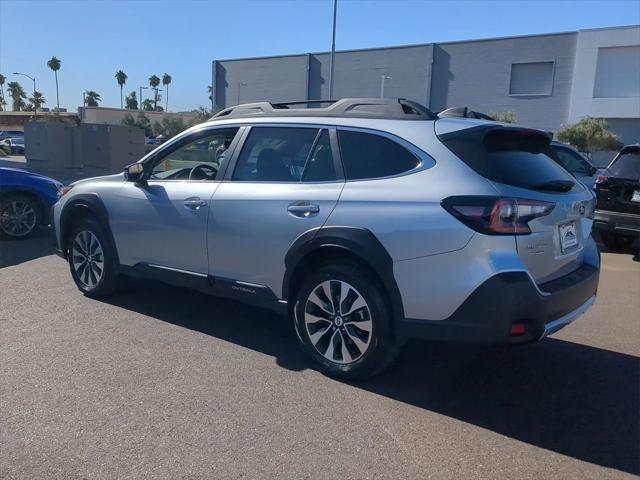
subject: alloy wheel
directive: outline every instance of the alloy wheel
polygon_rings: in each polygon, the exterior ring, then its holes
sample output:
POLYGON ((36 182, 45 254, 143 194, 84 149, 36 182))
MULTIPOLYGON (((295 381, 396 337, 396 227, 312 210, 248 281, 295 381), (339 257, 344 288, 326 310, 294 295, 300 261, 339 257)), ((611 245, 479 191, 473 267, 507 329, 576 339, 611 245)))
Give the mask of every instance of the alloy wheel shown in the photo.
POLYGON ((329 361, 339 364, 347 364, 355 362, 365 354, 371 344, 373 324, 369 307, 360 293, 352 285, 340 280, 327 280, 316 286, 310 293, 305 305, 304 318, 308 336, 316 351, 329 361))
POLYGON ((4 233, 12 237, 21 237, 30 234, 34 229, 36 225, 37 217, 36 211, 30 202, 23 200, 13 200, 6 203, 0 214, 0 227, 4 233))
POLYGON ((94 288, 100 281, 104 273, 104 257, 102 247, 97 237, 90 231, 86 230, 82 230, 76 235, 72 245, 72 264, 76 275, 82 286, 88 289, 94 288))

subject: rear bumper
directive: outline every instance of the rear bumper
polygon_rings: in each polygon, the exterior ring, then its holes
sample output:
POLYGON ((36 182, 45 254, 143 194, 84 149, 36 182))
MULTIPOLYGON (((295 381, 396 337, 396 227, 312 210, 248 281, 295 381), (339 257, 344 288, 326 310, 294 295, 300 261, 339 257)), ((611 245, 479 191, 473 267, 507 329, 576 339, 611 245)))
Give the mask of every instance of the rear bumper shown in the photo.
POLYGON ((524 343, 539 340, 557 331, 570 323, 583 313, 594 303, 599 279, 599 266, 584 265, 568 275, 547 283, 537 286, 525 271, 498 273, 479 286, 449 318, 435 321, 429 320, 403 319, 398 324, 398 336, 401 341, 410 338, 424 338, 436 340, 499 344, 524 343), (513 323, 525 324, 525 333, 515 336, 510 335, 513 323))
POLYGON ((615 212, 604 210, 595 210, 593 229, 595 230, 607 232, 618 233, 624 235, 640 236, 640 215, 625 213, 615 212))

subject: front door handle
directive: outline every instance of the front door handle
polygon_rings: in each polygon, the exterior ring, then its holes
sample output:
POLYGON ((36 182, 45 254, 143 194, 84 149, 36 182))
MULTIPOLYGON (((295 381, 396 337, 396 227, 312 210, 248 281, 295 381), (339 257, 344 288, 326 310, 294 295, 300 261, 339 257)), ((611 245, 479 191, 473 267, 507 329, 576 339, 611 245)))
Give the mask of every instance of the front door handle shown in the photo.
POLYGON ((185 199, 183 202, 184 207, 190 210, 198 210, 202 207, 206 206, 207 202, 203 200, 202 200, 198 197, 192 197, 185 199))
POLYGON ((288 205, 287 209, 289 213, 297 217, 304 218, 317 215, 319 213, 320 209, 319 205, 304 201, 299 202, 295 202, 288 205))

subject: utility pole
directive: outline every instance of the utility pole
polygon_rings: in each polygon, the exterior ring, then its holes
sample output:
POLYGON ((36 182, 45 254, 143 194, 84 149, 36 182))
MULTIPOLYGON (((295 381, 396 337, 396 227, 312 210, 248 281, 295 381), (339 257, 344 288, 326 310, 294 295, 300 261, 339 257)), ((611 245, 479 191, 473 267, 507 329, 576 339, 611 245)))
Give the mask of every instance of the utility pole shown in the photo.
POLYGON ((332 39, 332 43, 330 59, 329 90, 329 99, 333 100, 334 71, 335 44, 336 28, 337 4, 337 0, 334 0, 333 11, 333 18, 332 39))

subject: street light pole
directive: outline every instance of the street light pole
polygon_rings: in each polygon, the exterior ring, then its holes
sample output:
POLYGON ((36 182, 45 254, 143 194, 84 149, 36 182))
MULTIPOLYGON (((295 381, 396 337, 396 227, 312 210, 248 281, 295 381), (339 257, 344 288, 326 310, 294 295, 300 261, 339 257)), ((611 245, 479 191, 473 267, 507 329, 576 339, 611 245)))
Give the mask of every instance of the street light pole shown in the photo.
MULTIPOLYGON (((32 80, 33 82, 33 86, 34 98, 35 100, 36 86, 36 81, 35 77, 31 77, 31 76, 26 74, 17 72, 13 72, 14 75, 19 75, 24 76, 32 80)), ((34 103, 34 119, 37 118, 37 107, 34 103)))
POLYGON ((384 98, 384 94, 385 82, 386 79, 392 79, 392 77, 390 76, 385 75, 381 75, 381 81, 380 94, 380 98, 384 98))
POLYGON ((237 101, 237 105, 241 104, 240 103, 241 95, 241 88, 242 86, 246 86, 248 84, 245 82, 238 82, 238 88, 237 101))
POLYGON ((335 46, 336 27, 337 5, 337 0, 334 0, 333 11, 333 16, 332 39, 332 43, 330 59, 329 86, 329 99, 333 101, 334 68, 335 46))
POLYGON ((148 87, 144 86, 140 86, 139 89, 139 111, 141 111, 143 110, 142 103, 142 90, 144 89, 148 89, 148 87))

